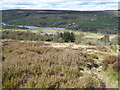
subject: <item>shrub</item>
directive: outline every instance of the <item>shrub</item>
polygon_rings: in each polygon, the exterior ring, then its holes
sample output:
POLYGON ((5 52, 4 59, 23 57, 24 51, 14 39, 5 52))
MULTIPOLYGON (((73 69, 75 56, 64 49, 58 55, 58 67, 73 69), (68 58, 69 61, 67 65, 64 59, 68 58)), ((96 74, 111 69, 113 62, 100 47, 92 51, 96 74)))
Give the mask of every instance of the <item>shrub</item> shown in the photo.
POLYGON ((110 56, 107 56, 102 62, 102 66, 103 64, 104 69, 107 69, 109 65, 109 64, 113 65, 113 69, 116 70, 118 70, 119 69, 118 64, 118 60, 119 60, 118 56, 112 56, 114 55, 110 56))
POLYGON ((113 69, 118 72, 119 70, 120 72, 120 57, 119 55, 117 60, 113 65, 113 69))

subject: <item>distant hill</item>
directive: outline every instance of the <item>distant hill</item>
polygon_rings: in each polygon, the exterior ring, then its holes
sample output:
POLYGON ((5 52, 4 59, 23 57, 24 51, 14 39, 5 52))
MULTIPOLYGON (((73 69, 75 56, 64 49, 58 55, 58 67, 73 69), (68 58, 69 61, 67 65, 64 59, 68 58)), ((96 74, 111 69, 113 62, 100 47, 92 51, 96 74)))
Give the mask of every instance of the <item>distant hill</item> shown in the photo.
POLYGON ((8 24, 23 25, 28 25, 44 27, 59 27, 71 29, 75 30, 90 31, 96 32, 98 30, 105 30, 109 32, 109 30, 113 32, 117 30, 118 24, 118 16, 117 11, 80 11, 62 10, 2 10, 2 14, 3 18, 2 17, 3 22, 8 24))

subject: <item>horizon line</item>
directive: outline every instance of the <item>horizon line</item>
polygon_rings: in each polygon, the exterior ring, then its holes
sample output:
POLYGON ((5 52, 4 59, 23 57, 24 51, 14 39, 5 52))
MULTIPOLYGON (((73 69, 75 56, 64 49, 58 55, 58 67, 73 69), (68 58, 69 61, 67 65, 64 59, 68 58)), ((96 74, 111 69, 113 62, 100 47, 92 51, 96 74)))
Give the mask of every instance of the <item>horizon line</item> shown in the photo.
POLYGON ((72 10, 69 10, 65 9, 67 10, 61 9, 1 9, 1 11, 4 10, 51 10, 55 11, 53 10, 58 11, 118 11, 120 9, 112 10, 74 10, 70 9, 72 10))

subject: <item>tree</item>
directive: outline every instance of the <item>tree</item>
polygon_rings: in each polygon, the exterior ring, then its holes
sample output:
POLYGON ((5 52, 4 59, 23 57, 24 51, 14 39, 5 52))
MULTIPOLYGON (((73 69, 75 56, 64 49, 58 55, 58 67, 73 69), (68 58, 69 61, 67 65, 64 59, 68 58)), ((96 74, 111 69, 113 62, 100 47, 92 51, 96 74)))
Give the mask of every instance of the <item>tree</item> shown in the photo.
POLYGON ((70 40, 70 33, 68 32, 64 32, 63 37, 64 41, 67 42, 70 40))
POLYGON ((70 38, 71 42, 74 42, 75 40, 75 35, 72 33, 71 32, 70 38))
POLYGON ((73 42, 75 41, 75 37, 74 33, 66 32, 62 33, 60 33, 60 37, 66 42, 70 42, 68 41, 73 42))

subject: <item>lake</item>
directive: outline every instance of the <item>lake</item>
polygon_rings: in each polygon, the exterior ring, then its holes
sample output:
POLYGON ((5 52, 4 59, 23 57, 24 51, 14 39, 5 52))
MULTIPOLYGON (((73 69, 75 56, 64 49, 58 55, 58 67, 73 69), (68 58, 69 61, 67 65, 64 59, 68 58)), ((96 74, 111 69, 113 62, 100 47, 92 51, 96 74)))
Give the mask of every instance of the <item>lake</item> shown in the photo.
POLYGON ((2 23, 0 24, 2 25, 6 25, 10 26, 23 27, 29 29, 54 29, 61 30, 65 30, 65 28, 52 27, 42 27, 32 26, 20 25, 13 25, 2 23))

